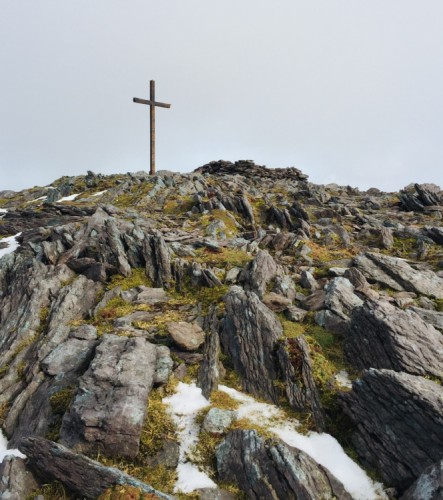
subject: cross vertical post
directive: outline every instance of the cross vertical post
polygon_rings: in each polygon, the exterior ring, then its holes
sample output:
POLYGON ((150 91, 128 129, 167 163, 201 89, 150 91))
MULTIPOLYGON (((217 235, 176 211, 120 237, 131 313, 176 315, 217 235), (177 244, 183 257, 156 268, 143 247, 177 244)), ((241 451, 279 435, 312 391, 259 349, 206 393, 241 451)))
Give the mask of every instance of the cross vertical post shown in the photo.
POLYGON ((155 107, 159 107, 170 108, 172 105, 155 101, 155 81, 151 79, 150 84, 150 100, 148 100, 137 98, 133 98, 133 102, 148 105, 150 106, 150 175, 155 175, 155 139, 156 135, 155 126, 155 107))
MULTIPOLYGON (((150 109, 150 175, 155 175, 155 105, 150 104, 150 109)), ((155 81, 151 79, 150 84, 150 101, 155 103, 155 81)))

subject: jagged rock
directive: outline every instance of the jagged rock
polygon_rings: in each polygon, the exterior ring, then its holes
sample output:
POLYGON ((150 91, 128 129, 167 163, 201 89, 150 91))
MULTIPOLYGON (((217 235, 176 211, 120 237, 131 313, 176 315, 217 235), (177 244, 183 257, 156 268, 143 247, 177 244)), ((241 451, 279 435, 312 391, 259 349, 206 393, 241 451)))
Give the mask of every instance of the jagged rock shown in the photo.
POLYGON ((158 304, 165 303, 169 301, 169 297, 168 296, 163 288, 150 288, 141 286, 134 302, 137 304, 144 304, 153 305, 158 304))
POLYGON ((275 277, 273 290, 272 291, 287 298, 292 302, 296 296, 296 292, 294 280, 286 274, 282 275, 278 275, 275 277))
POLYGON ((224 298, 226 313, 222 323, 221 340, 223 352, 229 356, 236 371, 240 376, 244 389, 253 394, 275 402, 278 402, 278 393, 273 382, 277 377, 277 373, 273 359, 273 353, 276 342, 283 332, 281 325, 277 317, 260 301, 255 293, 246 291, 235 285, 224 298))
POLYGON ((255 292, 260 298, 265 294, 268 283, 278 274, 278 267, 271 255, 266 251, 260 249, 253 261, 250 262, 240 276, 240 282, 246 290, 255 292))
POLYGON ((443 227, 426 227, 425 230, 428 237, 432 239, 435 243, 442 245, 443 245, 443 227))
POLYGON ((309 311, 317 311, 324 308, 325 304, 325 292, 322 290, 316 290, 311 294, 303 299, 301 302, 302 307, 309 311))
POLYGON ((408 192, 406 189, 399 192, 399 196, 401 205, 405 210, 412 211, 424 211, 426 207, 429 207, 435 205, 439 205, 443 203, 443 194, 440 190, 439 186, 432 184, 415 184, 414 186, 415 192, 408 192))
POLYGON ((116 273, 117 269, 113 266, 99 262, 92 258, 80 258, 69 260, 67 263, 68 267, 77 273, 82 274, 87 277, 87 278, 97 282, 105 282, 108 276, 116 273))
POLYGON ((284 311, 285 317, 291 321, 298 322, 302 322, 306 316, 307 315, 307 311, 303 309, 301 309, 295 306, 291 305, 284 311))
POLYGON ((305 288, 313 291, 318 289, 318 285, 317 282, 313 276, 309 271, 302 271, 300 277, 300 284, 305 288))
POLYGON ((170 352, 169 348, 165 346, 157 346, 157 355, 156 368, 154 378, 154 385, 166 385, 172 372, 173 366, 174 364, 170 352))
POLYGON ((169 439, 165 439, 162 446, 162 449, 153 456, 148 456, 143 458, 144 464, 148 467, 156 467, 160 466, 165 467, 169 469, 174 469, 178 466, 180 451, 180 446, 178 442, 169 439))
POLYGON ((217 390, 219 380, 224 377, 225 371, 220 359, 221 352, 219 332, 220 328, 220 322, 217 316, 217 307, 212 305, 208 315, 205 319, 204 329, 207 333, 206 338, 203 355, 203 359, 199 369, 198 375, 197 384, 202 390, 202 395, 208 399, 212 391, 217 390))
POLYGON ((177 322, 171 322, 167 324, 167 330, 173 341, 178 347, 187 351, 195 351, 205 342, 205 333, 197 323, 177 322))
POLYGON ((428 466, 441 459, 443 452, 443 388, 434 382, 420 377, 388 370, 371 369, 363 374, 362 378, 353 383, 353 390, 340 396, 345 412, 357 426, 353 436, 353 441, 359 455, 368 466, 375 467, 387 484, 403 489, 409 487, 428 466))
POLYGON ((87 371, 80 380, 78 392, 69 410, 64 416, 60 433, 62 443, 77 451, 94 452, 98 451, 109 456, 123 456, 132 458, 138 453, 140 436, 146 409, 146 402, 154 381, 157 353, 156 347, 142 338, 130 338, 107 334, 102 336, 102 341, 96 349, 96 354, 87 371))
POLYGON ((325 306, 331 311, 342 319, 347 321, 354 308, 361 306, 363 302, 358 296, 354 294, 354 288, 350 281, 343 277, 336 277, 325 287, 325 306))
POLYGON ((351 324, 349 333, 345 340, 345 353, 349 362, 360 369, 373 367, 378 368, 385 368, 420 375, 432 375, 443 379, 443 336, 434 327, 422 320, 418 314, 411 310, 403 310, 396 308, 387 302, 381 302, 367 301, 364 305, 354 310, 351 319, 351 324))
POLYGON ((20 450, 27 456, 30 465, 45 482, 59 481, 67 487, 70 491, 88 499, 94 500, 107 489, 115 485, 130 485, 141 489, 144 493, 153 494, 162 499, 173 500, 172 496, 160 492, 149 485, 130 476, 113 467, 107 467, 83 455, 75 453, 62 445, 42 438, 31 438, 24 439, 20 446, 20 450))
POLYGON ((170 253, 162 236, 158 235, 146 235, 143 244, 143 254, 146 262, 145 267, 147 276, 159 287, 168 287, 172 277, 170 253))
POLYGON ((393 289, 399 291, 406 290, 440 299, 443 298, 443 279, 439 277, 433 272, 429 270, 423 271, 418 271, 411 267, 405 260, 380 254, 368 252, 355 258, 354 264, 360 269, 367 279, 380 283, 393 289))
POLYGON ((277 352, 278 360, 285 384, 285 388, 289 403, 296 411, 308 411, 312 412, 316 429, 321 433, 325 427, 325 416, 321 405, 318 391, 313 377, 312 368, 312 364, 309 347, 304 336, 302 335, 294 339, 287 339, 279 344, 277 352))
POLYGON ((211 408, 207 414, 203 422, 202 426, 204 430, 212 434, 223 434, 225 430, 229 427, 236 417, 236 412, 231 410, 225 410, 217 408, 211 408))
POLYGON ((65 373, 65 372, 74 371, 80 372, 87 367, 92 357, 94 349, 97 343, 96 340, 86 340, 75 338, 69 338, 54 349, 50 353, 41 363, 41 366, 44 372, 49 375, 54 376, 65 373))
POLYGON ((382 247, 386 249, 390 249, 393 247, 394 243, 393 231, 392 228, 383 227, 380 229, 381 243, 382 247))
POLYGON ((0 498, 3 500, 22 500, 26 498, 35 490, 39 487, 38 483, 32 472, 28 470, 25 464, 25 460, 21 458, 10 456, 6 456, 0 464, 0 498))
POLYGON ((262 301, 268 308, 275 312, 279 312, 283 311, 293 304, 291 300, 281 295, 271 292, 263 295, 262 301))
POLYGON ((410 307, 410 309, 420 316, 425 322, 430 324, 439 330, 443 330, 443 312, 439 312, 432 310, 415 307, 410 307))
POLYGON ((279 440, 263 440, 255 430, 235 430, 230 432, 216 450, 217 471, 221 481, 237 484, 249 499, 277 498, 282 499, 302 499, 339 498, 343 500, 351 500, 351 496, 347 493, 342 484, 326 469, 318 464, 305 453, 295 448, 290 447, 279 440))
POLYGON ((370 286, 365 277, 358 268, 352 267, 353 268, 346 269, 343 275, 343 277, 349 280, 354 287, 354 289, 361 292, 365 292, 370 286))
POLYGON ((406 492, 402 495, 400 500, 440 500, 443 496, 443 459, 438 462, 426 468, 416 481, 410 486, 406 492))

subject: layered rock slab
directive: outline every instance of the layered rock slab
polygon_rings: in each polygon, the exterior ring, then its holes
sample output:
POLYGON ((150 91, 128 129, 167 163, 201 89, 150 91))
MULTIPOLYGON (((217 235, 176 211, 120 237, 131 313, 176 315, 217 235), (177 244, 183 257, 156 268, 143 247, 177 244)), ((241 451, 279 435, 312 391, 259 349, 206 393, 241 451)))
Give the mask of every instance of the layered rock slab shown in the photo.
POLYGON ((340 398, 345 412, 356 425, 353 440, 356 450, 366 465, 376 468, 387 485, 405 489, 429 466, 440 460, 443 455, 443 387, 429 380, 417 376, 386 370, 372 369, 364 373, 362 378, 353 383, 352 391, 342 394, 340 398))
POLYGON ((156 367, 157 351, 156 347, 140 337, 129 338, 110 334, 104 336, 88 369, 80 380, 77 394, 69 410, 64 416, 60 435, 62 443, 77 451, 86 452, 100 452, 110 456, 122 456, 132 458, 138 453, 140 436, 146 411, 147 398, 153 386, 156 367))
POLYGON ((95 499, 107 489, 116 485, 130 485, 141 489, 144 493, 153 494, 155 498, 169 500, 175 498, 158 491, 149 485, 138 480, 112 467, 107 467, 80 454, 77 454, 61 445, 42 438, 27 438, 20 444, 20 450, 25 453, 31 466, 43 480, 48 482, 57 480, 63 483, 69 490, 86 499, 95 499))
POLYGON ((348 500, 352 499, 343 486, 329 471, 317 463, 305 453, 295 448, 290 447, 279 440, 264 440, 255 430, 235 430, 230 432, 216 450, 217 470, 221 481, 237 484, 246 495, 247 499, 260 499, 269 498, 307 500, 316 498, 348 500))
POLYGON ((276 342, 283 333, 283 329, 276 315, 263 304, 255 293, 246 291, 237 286, 233 286, 223 299, 226 307, 226 314, 223 320, 220 337, 224 353, 229 355, 235 370, 240 376, 244 389, 252 394, 274 402, 278 402, 278 392, 273 382, 278 378, 274 353, 276 342))
POLYGON ((443 335, 431 325, 427 323, 415 312, 411 310, 401 310, 386 302, 367 301, 363 306, 355 309, 351 317, 351 324, 349 333, 345 340, 344 348, 348 361, 359 369, 370 368, 383 368, 406 372, 418 375, 432 375, 443 379, 443 335))
POLYGON ((375 253, 369 252, 360 255, 354 259, 354 264, 363 274, 368 280, 377 282, 398 291, 404 290, 430 296, 439 299, 443 299, 443 279, 438 276, 433 272, 429 270, 418 271, 412 267, 403 259, 375 253))

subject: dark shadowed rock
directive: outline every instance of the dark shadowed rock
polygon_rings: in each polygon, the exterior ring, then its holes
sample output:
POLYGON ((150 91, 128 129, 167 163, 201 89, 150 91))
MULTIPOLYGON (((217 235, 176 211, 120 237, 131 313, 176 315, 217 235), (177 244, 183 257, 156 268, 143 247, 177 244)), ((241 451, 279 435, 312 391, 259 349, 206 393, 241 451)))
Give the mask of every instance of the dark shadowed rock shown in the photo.
POLYGON ((153 494, 162 499, 171 500, 174 498, 156 490, 149 485, 138 480, 112 467, 107 467, 83 455, 75 453, 64 446, 42 438, 27 438, 20 444, 20 450, 27 456, 31 468, 46 482, 59 481, 71 491, 83 498, 94 500, 107 489, 115 485, 130 485, 140 489, 144 492, 153 494))
POLYGON ((25 462, 21 457, 6 456, 0 464, 0 498, 3 500, 22 500, 28 497, 32 492, 38 488, 38 482, 30 470, 26 467, 25 462))
POLYGON ((425 469, 419 477, 401 497, 401 500, 441 500, 443 497, 443 459, 425 469))
POLYGON ((234 368, 240 376, 244 389, 251 393, 275 402, 278 400, 278 394, 273 382, 277 377, 273 354, 276 341, 284 333, 277 317, 260 301, 255 293, 244 291, 241 287, 233 286, 224 298, 226 313, 222 324, 221 339, 224 353, 230 356, 234 368))
POLYGON ((260 249, 253 261, 251 261, 242 273, 240 277, 240 281, 246 290, 255 292, 260 298, 263 296, 266 291, 267 284, 277 275, 278 269, 277 265, 271 255, 266 251, 260 249))
POLYGON ((351 319, 350 333, 345 340, 345 353, 349 362, 358 368, 385 368, 420 375, 432 375, 443 378, 443 336, 431 325, 424 322, 418 314, 411 310, 401 310, 386 302, 367 301, 364 305, 354 310, 351 319))
POLYGON ((362 378, 353 383, 353 390, 340 396, 345 411, 356 426, 353 439, 357 452, 366 464, 377 469, 387 484, 405 490, 429 466, 440 460, 443 454, 443 388, 434 382, 420 377, 388 370, 372 369, 364 373, 362 378))
POLYGON ((110 456, 120 456, 133 457, 138 453, 140 435, 146 411, 146 402, 154 381, 157 353, 156 347, 142 338, 130 338, 113 335, 104 335, 100 344, 96 349, 95 356, 87 371, 80 380, 79 390, 69 410, 64 416, 60 435, 62 443, 75 450, 94 453, 98 451, 110 456))
POLYGON ((202 389, 202 395, 208 399, 212 391, 217 390, 219 380, 224 377, 225 371, 220 359, 221 350, 219 333, 220 327, 220 321, 217 316, 217 308, 212 306, 204 323, 204 330, 207 332, 202 361, 198 373, 197 385, 202 389))
POLYGON ((342 484, 326 469, 318 464, 305 453, 295 448, 290 447, 279 440, 263 440, 255 430, 235 430, 230 432, 216 450, 217 469, 220 479, 224 482, 237 484, 241 490, 245 492, 248 499, 279 499, 308 500, 326 498, 338 498, 342 500, 351 500, 351 496, 347 493, 342 484))
POLYGON ((312 412, 316 429, 321 433, 325 427, 325 416, 321 405, 318 391, 313 376, 309 347, 304 336, 302 335, 293 339, 287 339, 279 344, 277 352, 278 359, 283 379, 285 383, 285 388, 289 403, 296 411, 308 412, 312 412))

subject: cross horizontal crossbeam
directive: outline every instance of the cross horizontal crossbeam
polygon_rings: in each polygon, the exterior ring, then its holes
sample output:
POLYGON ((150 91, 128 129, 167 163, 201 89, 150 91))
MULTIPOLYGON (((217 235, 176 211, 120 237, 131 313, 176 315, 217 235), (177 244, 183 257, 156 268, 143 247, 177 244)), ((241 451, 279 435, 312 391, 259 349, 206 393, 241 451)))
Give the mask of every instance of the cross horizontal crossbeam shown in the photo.
POLYGON ((160 102, 147 100, 138 98, 133 98, 133 102, 153 106, 161 107, 166 108, 170 108, 171 106, 171 104, 164 103, 160 102))

